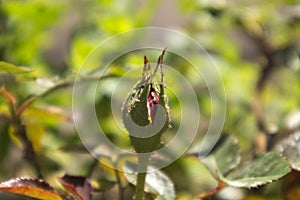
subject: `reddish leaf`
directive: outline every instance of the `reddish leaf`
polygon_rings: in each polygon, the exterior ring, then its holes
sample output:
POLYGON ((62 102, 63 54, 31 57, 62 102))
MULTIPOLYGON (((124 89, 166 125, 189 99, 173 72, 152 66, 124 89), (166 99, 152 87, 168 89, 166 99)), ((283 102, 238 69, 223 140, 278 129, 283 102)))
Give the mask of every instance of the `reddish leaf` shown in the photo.
POLYGON ((0 190, 3 191, 12 193, 17 194, 25 195, 26 196, 40 199, 45 200, 62 200, 62 199, 47 182, 41 179, 31 178, 15 178, 17 179, 12 179, 0 183, 0 190))
POLYGON ((58 180, 60 181, 60 182, 66 190, 72 194, 76 199, 81 200, 91 200, 92 198, 92 189, 90 181, 88 178, 81 176, 77 176, 67 175, 67 174, 58 180))

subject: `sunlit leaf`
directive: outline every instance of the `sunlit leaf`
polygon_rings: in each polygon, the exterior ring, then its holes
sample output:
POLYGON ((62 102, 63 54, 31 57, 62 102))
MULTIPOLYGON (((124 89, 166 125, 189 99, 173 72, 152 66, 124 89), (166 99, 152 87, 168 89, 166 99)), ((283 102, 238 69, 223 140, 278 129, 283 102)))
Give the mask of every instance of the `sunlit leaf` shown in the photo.
POLYGON ((119 16, 116 15, 112 16, 106 17, 101 21, 102 23, 102 27, 107 31, 113 33, 118 33, 123 31, 127 31, 133 28, 133 23, 128 16, 122 15, 124 16, 119 16))
POLYGON ((33 71, 29 69, 24 67, 18 67, 12 64, 0 61, 0 73, 4 73, 15 74, 28 73, 33 71))
POLYGON ((3 191, 12 193, 17 194, 24 195, 29 197, 33 197, 38 199, 47 200, 62 200, 62 199, 53 189, 46 181, 40 179, 30 178, 15 178, 17 179, 13 179, 6 181, 0 183, 0 190, 3 191))
MULTIPOLYGON (((72 46, 70 56, 71 61, 73 69, 79 69, 82 65, 82 64, 88 55, 92 50, 95 46, 95 41, 90 38, 84 37, 78 37, 73 39, 72 46)), ((86 70, 90 70, 93 69, 92 67, 88 66, 86 70)), ((98 59, 98 63, 99 61, 99 57, 97 57, 98 59)), ((97 61, 93 62, 96 63, 96 62, 97 61)))
MULTIPOLYGON (((154 170, 151 166, 147 168, 151 171, 147 173, 146 180, 145 191, 151 193, 155 194, 157 195, 157 199, 164 200, 171 200, 175 199, 175 191, 173 182, 171 180, 166 174, 159 170, 154 170)), ((128 164, 124 166, 125 175, 127 179, 131 184, 136 185, 136 181, 137 175, 134 171, 134 169, 137 166, 132 164, 128 164)))
POLYGON ((93 149, 93 153, 99 160, 99 161, 108 166, 110 166, 114 168, 119 166, 119 168, 121 164, 122 166, 125 164, 124 162, 129 160, 133 162, 137 160, 137 158, 129 153, 124 153, 118 154, 112 150, 110 146, 103 144, 102 144, 93 149), (111 165, 118 165, 116 166, 113 167, 114 166, 111 165))
POLYGON ((22 122, 25 125, 28 138, 29 138, 33 145, 34 150, 39 153, 41 139, 42 139, 46 132, 46 126, 49 125, 54 125, 59 122, 59 123, 66 122, 68 118, 66 113, 64 113, 62 109, 53 106, 45 108, 38 108, 32 107, 25 109, 21 116, 22 122))
POLYGON ((103 192, 111 189, 116 185, 116 182, 114 181, 110 181, 106 179, 99 179, 95 181, 92 181, 93 188, 96 192, 97 191, 103 192))
POLYGON ((23 144, 20 138, 16 136, 15 131, 16 133, 16 130, 14 126, 9 126, 8 132, 11 140, 20 148, 23 148, 23 144))
POLYGON ((22 122, 23 123, 27 125, 29 124, 44 123, 53 124, 57 124, 54 122, 65 122, 69 119, 67 113, 63 112, 65 111, 60 108, 55 106, 47 106, 49 107, 42 108, 32 107, 28 108, 23 112, 21 116, 22 122))
POLYGON ((223 181, 229 185, 236 187, 247 187, 245 188, 255 187, 272 182, 273 181, 277 180, 290 172, 290 166, 283 157, 277 154, 273 153, 264 153, 256 159, 248 164, 244 164, 240 166, 233 171, 226 177, 220 177, 222 181, 223 181))
POLYGON ((223 176, 230 172, 233 169, 239 164, 241 159, 238 142, 236 138, 232 136, 228 135, 221 141, 220 142, 219 146, 213 151, 211 155, 201 161, 210 169, 210 170, 213 174, 217 172, 217 173, 222 175, 223 176))
POLYGON ((40 150, 40 144, 41 140, 43 137, 45 133, 45 127, 41 124, 31 124, 27 126, 26 127, 26 132, 28 137, 32 144, 35 151, 35 152, 39 152, 40 150))
MULTIPOLYGON (((96 189, 99 190, 106 190, 110 188, 108 187, 112 187, 112 184, 114 184, 119 181, 120 182, 122 186, 124 186, 128 184, 128 182, 125 176, 123 171, 120 170, 121 166, 114 166, 111 161, 106 158, 101 158, 98 163, 98 166, 100 170, 104 175, 102 175, 100 179, 96 180, 97 184, 96 185, 96 189), (115 169, 118 167, 119 170, 115 169)), ((121 165, 118 159, 118 161, 117 165, 121 165)))
POLYGON ((300 171, 300 132, 297 132, 291 135, 287 138, 279 142, 275 147, 275 151, 281 153, 288 161, 291 165, 292 168, 298 171, 300 171))
POLYGON ((76 199, 81 200, 91 200, 92 198, 92 189, 90 181, 88 178, 81 176, 66 175, 68 174, 65 175, 59 179, 60 182, 66 190, 72 194, 76 199))

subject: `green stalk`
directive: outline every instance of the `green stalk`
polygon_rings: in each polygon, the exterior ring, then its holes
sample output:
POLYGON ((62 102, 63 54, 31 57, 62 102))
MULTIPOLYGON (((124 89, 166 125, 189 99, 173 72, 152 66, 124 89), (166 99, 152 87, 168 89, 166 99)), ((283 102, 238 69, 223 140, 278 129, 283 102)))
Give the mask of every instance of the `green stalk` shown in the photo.
POLYGON ((144 191, 146 177, 147 173, 138 173, 137 178, 137 183, 135 193, 135 200, 141 200, 143 199, 144 191))
POLYGON ((149 161, 149 157, 150 157, 149 153, 147 154, 139 154, 138 157, 138 168, 137 181, 135 191, 135 200, 143 200, 145 184, 146 181, 147 169, 149 161))

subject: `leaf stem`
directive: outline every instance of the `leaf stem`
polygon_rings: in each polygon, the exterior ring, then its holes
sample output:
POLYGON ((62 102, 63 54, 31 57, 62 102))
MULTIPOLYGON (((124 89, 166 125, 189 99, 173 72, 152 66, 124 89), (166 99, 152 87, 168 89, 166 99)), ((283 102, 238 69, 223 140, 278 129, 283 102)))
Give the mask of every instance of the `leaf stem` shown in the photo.
MULTIPOLYGON (((22 103, 17 110, 16 115, 19 116, 21 115, 23 111, 37 100, 38 100, 46 96, 59 89, 71 86, 73 85, 75 80, 73 79, 66 79, 64 80, 50 88, 42 93, 35 95, 30 97, 24 101, 22 103)), ((114 77, 117 75, 111 74, 105 74, 107 75, 97 76, 81 76, 79 81, 83 81, 81 82, 88 81, 93 81, 102 79, 107 78, 114 77)))
POLYGON ((222 182, 220 180, 216 188, 213 189, 207 192, 202 193, 197 196, 198 199, 204 199, 211 196, 215 194, 222 189, 223 189, 226 184, 225 184, 222 182))

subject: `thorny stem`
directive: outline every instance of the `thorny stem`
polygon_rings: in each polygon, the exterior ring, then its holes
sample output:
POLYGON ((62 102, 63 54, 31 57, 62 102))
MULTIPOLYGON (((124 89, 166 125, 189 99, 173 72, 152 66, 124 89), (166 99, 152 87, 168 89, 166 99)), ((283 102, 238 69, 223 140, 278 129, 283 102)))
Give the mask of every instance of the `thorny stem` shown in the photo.
POLYGON ((279 61, 280 59, 276 56, 279 51, 278 49, 274 49, 269 43, 267 39, 264 35, 255 35, 251 38, 256 41, 261 52, 263 57, 265 58, 265 62, 261 62, 261 68, 258 79, 256 82, 256 86, 255 90, 256 94, 254 100, 252 101, 251 108, 255 116, 257 127, 261 132, 265 135, 266 141, 263 148, 265 148, 259 151, 271 150, 274 140, 274 133, 269 129, 266 121, 266 117, 264 111, 263 112, 262 97, 263 91, 268 81, 271 74, 280 66, 283 61, 279 61))
POLYGON ((37 176, 40 178, 44 177, 43 176, 39 165, 37 161, 36 154, 33 147, 32 143, 29 139, 27 135, 26 128, 21 122, 20 120, 17 116, 12 113, 11 114, 15 116, 13 116, 13 125, 15 130, 14 133, 22 142, 23 146, 23 151, 24 157, 27 161, 31 162, 30 163, 36 171, 37 176))
POLYGON ((265 27, 261 27, 262 32, 257 33, 248 28, 244 23, 240 23, 241 28, 246 31, 248 36, 257 46, 261 55, 260 55, 263 60, 260 64, 261 68, 259 72, 259 76, 256 82, 256 86, 255 91, 256 95, 250 105, 253 113, 254 113, 258 130, 266 136, 266 144, 265 142, 266 149, 263 151, 270 149, 273 145, 274 139, 274 135, 268 127, 267 125, 266 118, 262 105, 262 99, 261 97, 263 93, 266 84, 269 78, 276 69, 286 64, 287 60, 286 61, 287 54, 289 50, 294 48, 294 44, 288 44, 285 46, 279 47, 275 47, 269 39, 269 32, 265 32, 265 27))
POLYGON ((42 174, 39 166, 37 161, 36 154, 33 148, 33 146, 27 135, 26 128, 22 123, 20 118, 21 117, 16 114, 16 100, 14 96, 6 90, 4 86, 3 86, 0 91, 6 98, 7 102, 8 100, 9 112, 10 116, 6 116, 10 124, 13 128, 13 133, 17 138, 21 140, 23 147, 23 155, 26 160, 31 164, 36 171, 37 176, 42 179, 42 174))

